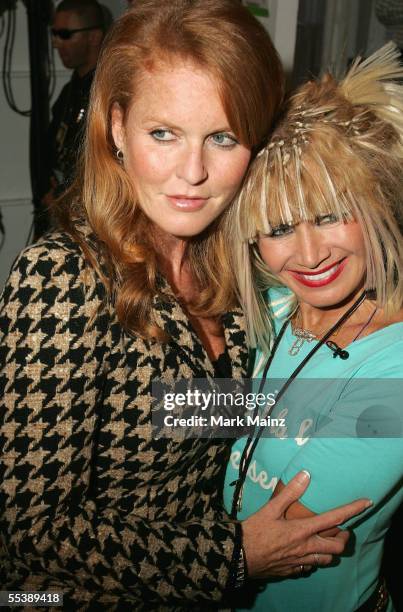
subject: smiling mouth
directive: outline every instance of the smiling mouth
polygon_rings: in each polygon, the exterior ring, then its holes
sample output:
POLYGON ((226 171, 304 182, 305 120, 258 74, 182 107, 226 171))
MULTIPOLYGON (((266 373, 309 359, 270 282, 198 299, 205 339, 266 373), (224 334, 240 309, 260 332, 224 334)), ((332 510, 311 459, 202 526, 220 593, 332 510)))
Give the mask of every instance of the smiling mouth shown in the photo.
POLYGON ((321 287, 332 282, 340 275, 344 268, 347 260, 347 258, 343 258, 343 259, 329 267, 325 268, 321 271, 315 272, 311 272, 308 274, 293 270, 290 270, 290 272, 296 280, 307 286, 314 287, 321 287))

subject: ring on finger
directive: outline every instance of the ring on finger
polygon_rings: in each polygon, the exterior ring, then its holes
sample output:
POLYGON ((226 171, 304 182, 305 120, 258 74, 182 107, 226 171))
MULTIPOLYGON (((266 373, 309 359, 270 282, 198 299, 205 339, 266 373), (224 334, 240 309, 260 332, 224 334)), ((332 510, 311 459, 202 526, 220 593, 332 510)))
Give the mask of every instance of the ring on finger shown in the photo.
POLYGON ((303 564, 302 563, 299 567, 300 571, 300 573, 304 573, 305 569, 303 564))

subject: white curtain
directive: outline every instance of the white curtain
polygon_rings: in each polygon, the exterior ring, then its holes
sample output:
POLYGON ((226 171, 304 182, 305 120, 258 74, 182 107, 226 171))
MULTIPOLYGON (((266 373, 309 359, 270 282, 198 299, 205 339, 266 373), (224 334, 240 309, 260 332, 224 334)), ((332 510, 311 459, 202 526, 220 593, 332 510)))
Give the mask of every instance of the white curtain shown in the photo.
POLYGON ((349 61, 358 55, 368 55, 385 43, 385 29, 377 20, 374 9, 374 0, 325 0, 326 4, 326 12, 321 66, 323 71, 329 68, 337 74, 343 73, 349 61))

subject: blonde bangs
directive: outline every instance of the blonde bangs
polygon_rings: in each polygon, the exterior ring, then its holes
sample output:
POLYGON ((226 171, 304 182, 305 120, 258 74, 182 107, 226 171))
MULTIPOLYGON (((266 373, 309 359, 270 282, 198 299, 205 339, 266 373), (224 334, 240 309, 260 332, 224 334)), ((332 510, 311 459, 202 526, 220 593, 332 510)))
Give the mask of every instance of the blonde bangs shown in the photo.
MULTIPOLYGON (((353 220, 357 204, 354 194, 349 188, 353 176, 349 177, 341 170, 343 166, 342 156, 351 164, 355 161, 355 156, 337 140, 333 149, 337 163, 330 165, 324 162, 324 154, 319 146, 311 147, 306 155, 295 146, 285 153, 278 149, 270 158, 267 149, 257 158, 246 179, 245 184, 239 197, 240 223, 241 238, 247 240, 255 240, 259 234, 270 234, 272 228, 281 225, 293 225, 305 221, 313 222, 320 216, 331 214, 342 220, 353 220)), ((325 142, 329 142, 332 134, 324 135, 325 142)), ((352 173, 356 175, 356 167, 352 173)))

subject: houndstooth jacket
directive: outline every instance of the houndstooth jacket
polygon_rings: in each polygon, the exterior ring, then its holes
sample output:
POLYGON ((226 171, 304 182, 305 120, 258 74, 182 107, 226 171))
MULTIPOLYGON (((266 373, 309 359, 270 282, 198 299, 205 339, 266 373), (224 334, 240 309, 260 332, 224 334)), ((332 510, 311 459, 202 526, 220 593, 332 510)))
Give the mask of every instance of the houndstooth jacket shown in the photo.
MULTIPOLYGON (((172 339, 163 345, 127 335, 106 303, 102 282, 89 279, 81 250, 67 235, 54 234, 24 251, 15 263, 0 301, 0 530, 1 538, 0 571, 1 588, 10 590, 63 591, 65 610, 159 610, 214 609, 227 589, 234 557, 240 544, 240 525, 230 520, 222 508, 221 487, 229 449, 229 441, 201 439, 173 440, 153 438, 150 418, 151 384, 156 378, 176 379, 214 375, 213 366, 181 307, 171 295, 154 299, 154 312, 158 323, 172 339)), ((244 377, 247 359, 241 311, 226 314, 222 320, 234 378, 244 377)))

